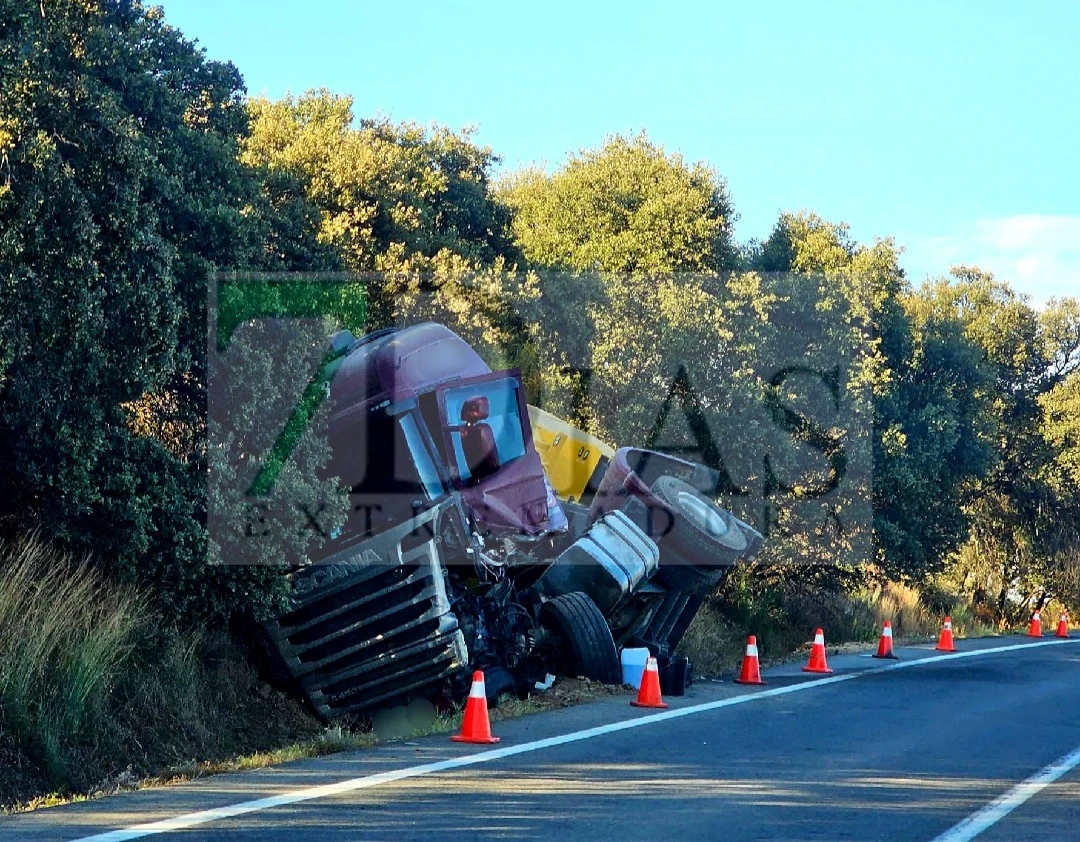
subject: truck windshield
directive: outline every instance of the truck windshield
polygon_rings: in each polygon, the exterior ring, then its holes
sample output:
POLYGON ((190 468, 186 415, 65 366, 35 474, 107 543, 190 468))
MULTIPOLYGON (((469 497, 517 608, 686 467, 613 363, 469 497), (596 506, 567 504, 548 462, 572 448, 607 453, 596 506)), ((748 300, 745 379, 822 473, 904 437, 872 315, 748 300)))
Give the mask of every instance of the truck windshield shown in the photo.
POLYGON ((399 425, 409 451, 411 453, 417 476, 429 499, 434 500, 440 497, 445 491, 435 463, 430 452, 425 444, 415 417, 412 413, 406 413, 398 417, 399 425))
MULTIPOLYGON (((467 402, 473 403, 480 399, 486 399, 487 415, 476 422, 477 426, 486 425, 493 439, 499 467, 503 466, 520 457, 526 452, 519 406, 517 381, 513 377, 468 385, 446 391, 445 396, 446 415, 451 425, 457 425, 462 419, 462 411, 467 402)), ((473 476, 463 447, 462 433, 458 430, 450 431, 458 477, 465 482, 473 476)))

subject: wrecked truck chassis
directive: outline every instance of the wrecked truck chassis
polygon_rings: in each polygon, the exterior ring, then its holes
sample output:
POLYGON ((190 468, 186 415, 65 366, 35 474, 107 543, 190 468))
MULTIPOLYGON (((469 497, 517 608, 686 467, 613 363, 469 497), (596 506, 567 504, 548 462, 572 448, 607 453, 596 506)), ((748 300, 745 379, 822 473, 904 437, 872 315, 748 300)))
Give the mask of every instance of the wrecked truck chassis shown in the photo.
MULTIPOLYGON (((588 554, 573 555, 577 540, 563 551, 563 566, 549 560, 535 565, 527 556, 510 574, 492 583, 477 583, 458 501, 451 497, 404 523, 369 538, 337 549, 333 554, 290 575, 290 603, 285 612, 263 625, 285 671, 314 710, 324 719, 369 712, 421 695, 454 699, 465 694, 471 668, 486 669, 490 694, 525 691, 552 670, 589 673, 588 663, 567 663, 559 654, 576 641, 563 639, 544 620, 544 604, 580 588, 562 589, 552 572, 589 573, 588 554)), ((621 540, 634 545, 640 563, 621 552, 621 580, 592 575, 596 587, 588 587, 606 606, 613 607, 657 569, 658 552, 654 543, 623 516, 616 513, 589 531, 601 535, 607 550, 617 549, 621 540)), ((603 615, 583 592, 578 594, 595 612, 590 633, 614 655, 614 642, 603 615)), ((598 671, 590 677, 609 682, 619 680, 601 656, 598 671)), ((597 552, 605 552, 594 539, 586 538, 597 552)))
MULTIPOLYGON (((624 448, 607 468, 611 478, 586 504, 566 504, 572 525, 566 540, 549 548, 555 555, 521 567, 485 590, 505 590, 501 600, 479 609, 485 595, 472 596, 468 581, 474 574, 475 536, 471 536, 459 499, 453 496, 386 532, 338 547, 331 555, 290 575, 290 607, 265 627, 287 671, 313 709, 325 720, 372 711, 419 696, 461 698, 473 667, 488 670, 488 693, 524 692, 550 670, 567 671, 556 653, 566 645, 540 622, 543 603, 564 593, 583 593, 597 605, 616 645, 644 645, 661 657, 672 654, 703 601, 703 594, 679 591, 663 584, 672 567, 693 564, 677 541, 675 526, 682 515, 650 491, 642 477, 668 470, 706 484, 714 479, 705 468, 663 454, 624 448), (503 635, 521 640, 494 640, 491 614, 516 613, 522 622, 503 635)), ((695 570, 708 589, 716 585, 729 565, 743 558, 698 558, 695 570)))
MULTIPOLYGON (((466 342, 442 325, 428 323, 364 336, 334 335, 333 347, 340 350, 330 382, 334 408, 330 421, 331 470, 349 490, 352 514, 315 562, 290 573, 290 605, 264 626, 276 674, 299 691, 323 718, 369 713, 420 696, 457 698, 469 691, 469 667, 486 669, 488 695, 528 691, 552 670, 611 682, 620 680, 617 646, 645 645, 662 659, 673 652, 705 596, 731 565, 756 553, 761 536, 713 503, 720 475, 703 466, 651 451, 623 447, 590 466, 589 482, 557 501, 535 442, 519 371, 492 371, 466 342)), ((554 418, 570 441, 584 435, 554 418)))

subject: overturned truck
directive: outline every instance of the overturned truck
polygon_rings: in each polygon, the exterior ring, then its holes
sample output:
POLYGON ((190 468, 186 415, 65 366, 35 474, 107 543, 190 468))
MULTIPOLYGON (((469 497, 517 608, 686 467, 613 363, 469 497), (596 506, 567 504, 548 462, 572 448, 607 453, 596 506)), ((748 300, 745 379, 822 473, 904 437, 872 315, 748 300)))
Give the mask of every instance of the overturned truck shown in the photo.
POLYGON ((644 646, 666 663, 707 595, 732 565, 752 558, 761 550, 762 536, 714 503, 721 476, 707 467, 653 451, 625 447, 615 451, 526 403, 520 374, 513 370, 493 372, 464 340, 442 325, 429 323, 356 337, 346 332, 335 335, 336 359, 331 381, 331 472, 351 488, 349 519, 311 564, 290 573, 290 605, 264 628, 279 668, 323 718, 370 713, 420 696, 459 698, 467 693, 472 669, 485 669, 488 694, 524 693, 551 673, 581 676, 613 684, 622 680, 618 647, 644 646))

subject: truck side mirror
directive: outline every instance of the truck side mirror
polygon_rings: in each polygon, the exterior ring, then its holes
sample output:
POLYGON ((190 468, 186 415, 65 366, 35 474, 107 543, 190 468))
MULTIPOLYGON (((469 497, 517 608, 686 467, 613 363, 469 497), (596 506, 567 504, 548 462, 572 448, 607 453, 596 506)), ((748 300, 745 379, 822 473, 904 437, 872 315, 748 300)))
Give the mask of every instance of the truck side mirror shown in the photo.
POLYGON ((471 425, 484 420, 490 416, 490 403, 488 398, 484 396, 475 396, 464 401, 460 413, 460 417, 461 421, 468 425, 471 425))

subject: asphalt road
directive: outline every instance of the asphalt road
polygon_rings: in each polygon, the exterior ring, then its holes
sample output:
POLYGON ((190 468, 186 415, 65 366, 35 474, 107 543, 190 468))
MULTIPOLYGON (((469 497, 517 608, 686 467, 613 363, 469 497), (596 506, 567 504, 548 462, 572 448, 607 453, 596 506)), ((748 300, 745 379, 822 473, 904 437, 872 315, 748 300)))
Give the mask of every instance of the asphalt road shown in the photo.
MULTIPOLYGON (((0 819, 0 840, 64 842, 148 822, 177 818, 190 826, 145 837, 162 840, 252 842, 343 842, 347 840, 459 839, 663 840, 933 840, 1080 745, 1080 640, 1006 651, 986 651, 1031 643, 1025 638, 959 642, 962 649, 979 655, 911 664, 936 655, 928 647, 899 649, 901 668, 856 655, 829 658, 837 676, 829 682, 790 667, 765 671, 766 689, 700 682, 682 699, 671 699, 673 716, 630 708, 622 698, 497 724, 497 750, 451 744, 445 735, 240 775, 221 776, 178 787, 140 792, 0 819), (246 804, 242 814, 200 823, 192 812, 246 804), (329 784, 338 790, 304 791, 329 784)), ((1080 839, 1080 765, 984 827, 978 840, 1080 839)))

